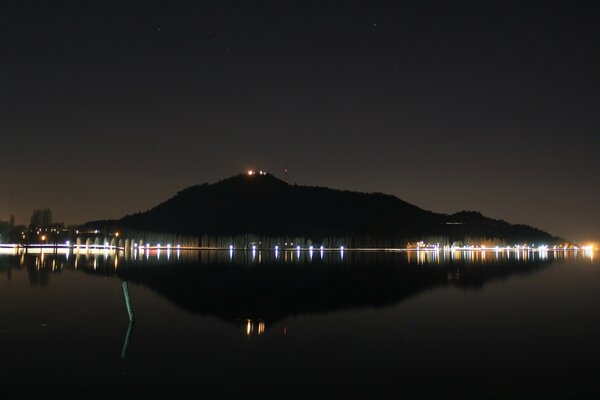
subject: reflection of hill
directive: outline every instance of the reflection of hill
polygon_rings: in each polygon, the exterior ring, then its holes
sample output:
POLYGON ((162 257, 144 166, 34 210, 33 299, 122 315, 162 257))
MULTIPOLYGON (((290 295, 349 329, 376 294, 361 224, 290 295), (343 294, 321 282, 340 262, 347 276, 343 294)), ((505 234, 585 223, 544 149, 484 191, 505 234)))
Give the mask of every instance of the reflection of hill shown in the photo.
POLYGON ((248 267, 217 265, 173 265, 145 267, 130 266, 119 269, 118 275, 125 280, 144 285, 167 298, 181 308, 194 313, 212 315, 227 320, 251 319, 272 322, 294 315, 309 313, 318 313, 365 307, 380 307, 394 304, 428 289, 449 284, 458 285, 464 288, 479 287, 488 282, 516 274, 529 273, 546 265, 540 261, 522 262, 516 264, 505 262, 494 264, 475 264, 411 265, 392 263, 341 265, 327 265, 309 264, 300 266, 288 265, 259 265, 248 267))
MULTIPOLYGON (((0 272, 10 273, 11 266, 26 268, 31 285, 48 285, 49 275, 66 269, 73 269, 78 261, 78 270, 93 275, 116 275, 124 280, 146 286, 183 309, 193 313, 211 315, 228 321, 259 320, 271 323, 298 314, 331 312, 338 310, 392 305, 432 288, 451 285, 466 289, 479 288, 490 282, 520 274, 528 274, 549 265, 550 261, 534 259, 516 261, 503 259, 476 262, 443 260, 439 263, 409 264, 403 256, 386 253, 349 253, 345 260, 331 259, 297 262, 284 262, 271 259, 261 264, 253 263, 246 258, 231 262, 225 252, 203 253, 204 258, 200 261, 196 258, 166 261, 155 260, 119 261, 117 270, 113 257, 72 257, 67 260, 61 255, 44 256, 0 257, 0 272)), ((201 253, 191 252, 197 258, 201 253)))

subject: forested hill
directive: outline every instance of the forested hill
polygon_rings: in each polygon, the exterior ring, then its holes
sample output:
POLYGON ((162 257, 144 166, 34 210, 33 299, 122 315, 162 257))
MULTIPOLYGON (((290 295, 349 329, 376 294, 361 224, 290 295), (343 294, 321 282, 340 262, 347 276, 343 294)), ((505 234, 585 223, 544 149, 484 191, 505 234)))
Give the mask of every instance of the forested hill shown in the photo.
POLYGON ((184 189, 168 200, 147 211, 129 215, 115 221, 97 221, 86 224, 107 227, 111 229, 132 229, 156 232, 165 232, 189 235, 229 235, 254 234, 274 237, 293 236, 309 237, 315 239, 332 236, 407 239, 440 236, 452 241, 460 241, 470 237, 503 239, 508 243, 555 243, 560 239, 540 230, 525 225, 512 225, 504 221, 487 218, 476 212, 461 212, 450 215, 431 212, 408 203, 394 196, 380 193, 365 193, 337 190, 321 187, 291 185, 269 174, 240 174, 212 184, 197 185, 184 189))

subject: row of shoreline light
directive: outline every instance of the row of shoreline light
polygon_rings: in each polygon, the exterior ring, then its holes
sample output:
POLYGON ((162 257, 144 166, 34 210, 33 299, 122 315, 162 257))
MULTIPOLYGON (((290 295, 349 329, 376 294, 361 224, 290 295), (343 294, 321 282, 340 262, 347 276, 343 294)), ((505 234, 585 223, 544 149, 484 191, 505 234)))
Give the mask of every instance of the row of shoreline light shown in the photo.
MULTIPOLYGON (((500 247, 500 246, 491 247, 479 246, 430 246, 399 248, 347 248, 343 245, 339 247, 327 248, 322 245, 317 248, 313 246, 304 247, 300 246, 290 247, 281 247, 277 245, 271 248, 265 248, 255 245, 248 247, 237 247, 230 245, 227 247, 206 247, 182 246, 178 244, 174 246, 170 244, 164 245, 159 244, 153 245, 147 244, 139 246, 135 242, 132 250, 145 251, 156 250, 160 251, 164 250, 168 251, 173 250, 207 250, 252 251, 267 251, 271 250, 278 251, 376 251, 399 252, 413 251, 416 252, 445 252, 462 251, 497 252, 516 251, 537 252, 560 251, 598 251, 595 245, 576 246, 556 246, 550 247, 546 245, 534 246, 517 245, 500 247)), ((60 244, 50 244, 46 243, 30 244, 0 244, 0 249, 68 249, 76 251, 87 250, 127 251, 127 247, 111 245, 107 243, 103 244, 78 245, 67 242, 60 244)))

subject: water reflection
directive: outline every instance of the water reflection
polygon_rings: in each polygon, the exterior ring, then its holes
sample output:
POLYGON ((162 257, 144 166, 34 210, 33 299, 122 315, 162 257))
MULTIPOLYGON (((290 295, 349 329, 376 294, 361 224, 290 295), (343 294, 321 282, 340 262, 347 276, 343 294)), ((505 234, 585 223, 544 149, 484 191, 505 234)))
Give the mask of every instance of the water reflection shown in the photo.
POLYGON ((80 252, 62 254, 58 252, 21 253, 1 257, 4 266, 0 270, 10 278, 10 268, 26 268, 31 285, 44 287, 49 284, 51 276, 67 269, 78 270, 100 276, 114 275, 131 283, 145 285, 183 309, 202 315, 211 315, 243 326, 248 336, 261 335, 273 323, 297 314, 329 312, 342 309, 391 305, 431 288, 451 285, 466 289, 482 286, 488 282, 513 275, 527 274, 566 258, 585 258, 593 261, 593 253, 555 251, 517 252, 489 251, 458 251, 356 252, 341 248, 337 252, 319 248, 319 257, 314 257, 314 248, 307 251, 296 248, 271 251, 226 249, 222 251, 188 251, 169 247, 165 250, 141 249, 139 257, 137 249, 131 252, 80 252))

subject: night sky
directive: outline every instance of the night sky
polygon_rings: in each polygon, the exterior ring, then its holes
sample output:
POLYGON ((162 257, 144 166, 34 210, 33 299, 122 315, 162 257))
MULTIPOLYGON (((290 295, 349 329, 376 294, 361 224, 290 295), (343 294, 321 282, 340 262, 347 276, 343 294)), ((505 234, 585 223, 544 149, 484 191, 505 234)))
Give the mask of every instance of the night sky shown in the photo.
POLYGON ((148 209, 190 185, 220 180, 250 168, 263 169, 281 177, 286 166, 290 183, 389 193, 437 213, 470 209, 514 223, 526 223, 572 240, 600 239, 600 96, 599 13, 582 2, 487 2, 471 3, 414 1, 314 3, 284 1, 261 3, 147 1, 129 5, 110 1, 45 2, 5 1, 0 3, 0 131, 2 151, 0 174, 0 221, 15 213, 17 223, 28 223, 33 208, 50 207, 57 221, 79 223, 94 219, 113 218, 148 209))

